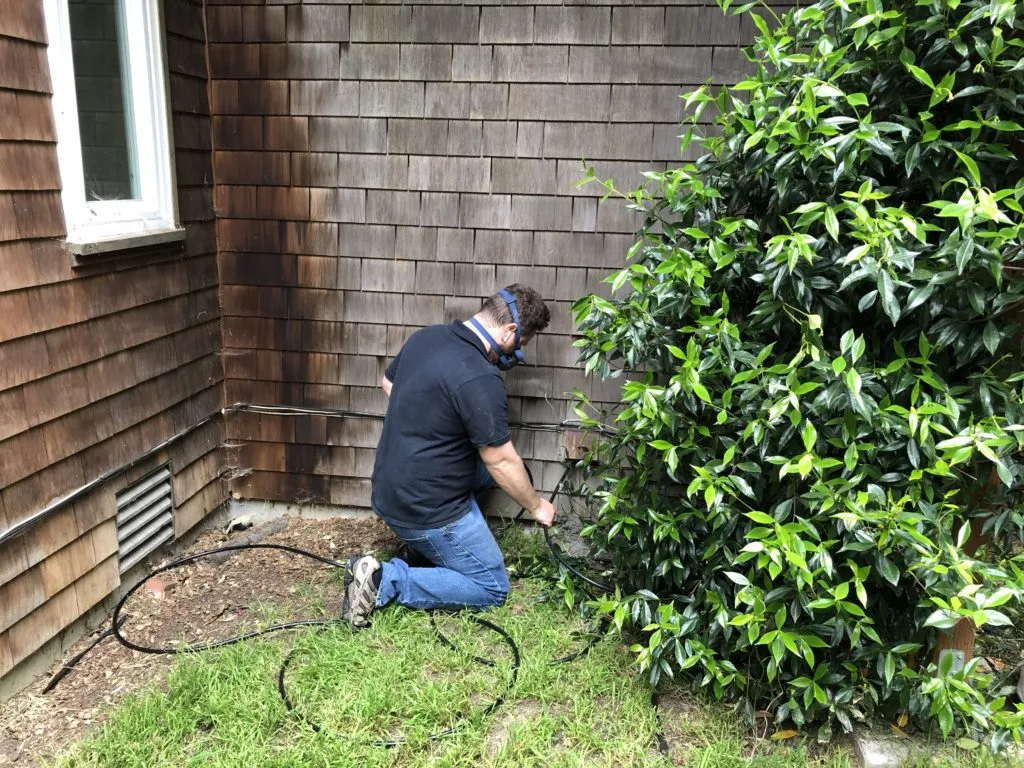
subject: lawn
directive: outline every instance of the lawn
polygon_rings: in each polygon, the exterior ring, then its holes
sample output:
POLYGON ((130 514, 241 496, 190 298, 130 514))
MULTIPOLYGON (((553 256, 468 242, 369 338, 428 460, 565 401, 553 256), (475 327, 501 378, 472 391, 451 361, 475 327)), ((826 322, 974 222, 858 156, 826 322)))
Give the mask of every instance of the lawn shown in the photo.
MULTIPOLYGON (((439 616, 436 623, 456 648, 441 643, 427 615, 398 608, 377 613, 370 628, 356 633, 341 624, 286 633, 212 651, 177 656, 169 672, 111 707, 85 738, 67 746, 53 763, 61 768, 116 766, 120 768, 292 766, 647 766, 684 765, 705 768, 848 768, 852 761, 843 746, 824 747, 799 739, 781 743, 751 735, 724 706, 692 698, 676 686, 662 686, 656 708, 644 675, 639 674, 623 640, 614 636, 602 638, 587 654, 568 664, 550 662, 585 647, 592 624, 564 605, 550 582, 533 576, 546 553, 540 540, 512 529, 502 538, 514 579, 509 603, 485 616, 512 636, 522 660, 513 678, 512 654, 500 636, 465 614, 439 616), (286 657, 285 685, 294 710, 288 711, 278 691, 278 676, 286 657), (406 743, 387 749, 376 742, 400 739, 406 743), (430 735, 451 727, 455 732, 432 741, 430 735), (475 662, 472 655, 494 660, 493 667, 475 662), (497 696, 505 700, 491 712, 485 712, 497 696)), ((338 571, 327 571, 327 579, 290 587, 306 614, 298 617, 271 603, 253 611, 265 625, 296 618, 328 617, 336 599, 338 571)), ((975 759, 962 765, 997 765, 975 759)))
MULTIPOLYGON (((441 617, 438 623, 461 651, 442 646, 425 615, 397 608, 379 613, 370 629, 355 633, 342 626, 181 657, 168 678, 166 693, 154 688, 122 703, 97 734, 71 749, 58 763, 66 768, 82 766, 307 766, 318 765, 413 766, 478 764, 498 766, 608 766, 655 765, 665 762, 657 750, 658 719, 644 677, 637 675, 624 648, 611 639, 600 641, 585 658, 555 667, 547 662, 577 649, 585 640, 573 634, 582 624, 548 596, 547 584, 536 580, 518 581, 508 605, 487 615, 513 637, 523 656, 520 670, 506 701, 489 716, 475 714, 508 688, 511 672, 510 652, 497 636, 464 616, 441 617), (289 714, 277 692, 277 676, 286 652, 295 649, 285 682, 296 711, 289 714), (406 738, 409 743, 389 750, 373 744, 380 739, 406 738), (498 660, 494 668, 471 662, 469 652, 498 660), (431 742, 429 734, 459 725, 457 733, 431 742), (323 729, 317 734, 304 719, 316 720, 323 729)), ((725 714, 706 707, 701 722, 672 723, 673 740, 690 742, 676 757, 686 764, 709 766, 803 766, 811 763, 802 751, 785 747, 751 757, 749 741, 725 714)), ((820 765, 845 766, 844 756, 819 760, 820 765)))
MULTIPOLYGON (((660 718, 644 676, 638 674, 631 656, 619 638, 606 637, 575 662, 553 665, 549 662, 583 648, 593 625, 565 607, 547 580, 517 577, 508 604, 485 615, 511 635, 522 657, 514 680, 511 650, 498 634, 463 615, 438 616, 437 624, 457 648, 444 646, 425 614, 397 608, 378 613, 369 629, 355 633, 342 625, 297 631, 208 652, 178 656, 165 681, 158 680, 111 708, 102 724, 56 759, 61 768, 100 766, 160 768, 164 766, 424 766, 447 765, 530 766, 653 766, 670 764, 659 747, 658 732, 664 729, 673 763, 707 767, 779 768, 815 765, 841 768, 850 764, 844 752, 813 750, 815 758, 801 745, 752 740, 725 708, 695 702, 673 688, 661 691, 660 718), (278 675, 287 654, 292 654, 283 680, 295 710, 288 711, 278 691, 278 675), (391 749, 376 742, 401 739, 406 742, 391 749), (472 655, 495 660, 493 667, 472 661, 472 655), (430 735, 449 728, 457 731, 433 741, 430 735), (497 696, 505 700, 489 714, 484 712, 497 696)), ((543 556, 532 537, 510 534, 504 540, 513 573, 527 571, 543 556)), ((297 589, 315 614, 327 615, 327 601, 316 600, 317 585, 297 589)), ((288 617, 268 607, 259 618, 268 624, 288 617)))

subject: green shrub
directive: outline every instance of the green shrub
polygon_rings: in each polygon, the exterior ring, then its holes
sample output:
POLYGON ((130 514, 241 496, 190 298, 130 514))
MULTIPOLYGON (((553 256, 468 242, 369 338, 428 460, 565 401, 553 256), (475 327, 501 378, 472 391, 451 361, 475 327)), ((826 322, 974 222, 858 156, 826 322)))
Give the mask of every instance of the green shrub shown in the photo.
MULTIPOLYGON (((597 476, 597 520, 587 531, 596 550, 611 556, 623 593, 600 601, 619 624, 645 632, 636 652, 653 680, 681 674, 715 695, 734 700, 746 715, 768 708, 780 723, 818 724, 822 737, 873 712, 939 726, 943 735, 992 733, 995 748, 1021 737, 1024 711, 972 663, 956 673, 947 654, 938 669, 929 663, 937 633, 966 617, 980 626, 1010 623, 1001 607, 1024 597, 1019 451, 1024 442, 1020 363, 1024 264, 1024 132, 1024 23, 1011 0, 823 0, 767 23, 750 11, 761 34, 748 52, 756 72, 730 90, 699 89, 685 98, 694 119, 682 143, 699 142, 705 153, 698 161, 651 176, 651 188, 624 195, 647 214, 624 269, 609 277, 616 298, 586 297, 575 306, 582 363, 602 377, 632 372, 624 384, 615 437, 605 437, 590 459, 597 476), (974 557, 965 550, 972 520, 992 538, 974 557), (713 114, 714 136, 700 137, 702 115, 713 114)), ((580 415, 595 416, 581 396, 580 415)))

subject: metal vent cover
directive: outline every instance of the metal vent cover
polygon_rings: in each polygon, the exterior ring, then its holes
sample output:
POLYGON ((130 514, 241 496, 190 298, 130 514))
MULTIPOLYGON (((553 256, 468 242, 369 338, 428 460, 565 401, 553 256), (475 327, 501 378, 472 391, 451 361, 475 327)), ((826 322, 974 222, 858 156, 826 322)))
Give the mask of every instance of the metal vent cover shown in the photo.
POLYGON ((124 573, 161 545, 173 538, 172 496, 171 473, 168 466, 164 466, 139 480, 116 495, 116 523, 118 540, 119 570, 124 573))

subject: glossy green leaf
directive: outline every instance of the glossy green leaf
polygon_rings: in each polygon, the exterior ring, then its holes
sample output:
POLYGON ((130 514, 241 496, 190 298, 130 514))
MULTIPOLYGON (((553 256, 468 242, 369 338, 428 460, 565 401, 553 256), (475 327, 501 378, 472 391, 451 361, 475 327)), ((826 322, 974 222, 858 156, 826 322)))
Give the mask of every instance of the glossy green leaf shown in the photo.
MULTIPOLYGON (((636 652, 644 670, 732 703, 749 723, 760 708, 775 722, 826 738, 878 713, 906 713, 899 726, 995 744, 1008 739, 1010 707, 972 664, 957 672, 946 653, 939 669, 929 666, 936 634, 969 620, 994 634, 1008 629, 1024 599, 1024 568, 1010 557, 1024 539, 1018 488, 1024 467, 1024 375, 1019 350, 1024 303, 1024 199, 1020 170, 1024 49, 1019 8, 1008 0, 904 3, 807 4, 777 13, 748 50, 753 60, 737 89, 702 86, 681 99, 691 140, 685 158, 646 175, 636 191, 595 179, 597 194, 627 199, 637 210, 635 238, 604 234, 599 245, 621 290, 575 301, 572 345, 594 397, 578 407, 596 423, 593 454, 573 471, 588 537, 617 592, 598 596, 626 633, 659 641, 636 652), (982 526, 989 545, 977 561, 963 551, 973 526, 982 526), (657 599, 634 598, 644 588, 657 599)), ((588 237, 536 234, 537 264, 577 264, 588 237)), ((513 375, 508 382, 520 398, 531 397, 513 375)))

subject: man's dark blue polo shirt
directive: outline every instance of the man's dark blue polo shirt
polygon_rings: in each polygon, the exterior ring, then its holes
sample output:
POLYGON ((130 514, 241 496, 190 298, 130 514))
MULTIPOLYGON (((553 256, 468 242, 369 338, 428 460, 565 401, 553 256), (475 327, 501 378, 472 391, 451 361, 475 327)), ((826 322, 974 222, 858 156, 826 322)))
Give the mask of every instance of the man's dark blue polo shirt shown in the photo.
POLYGON ((412 335, 384 373, 393 384, 382 434, 377 449, 372 480, 371 504, 376 514, 389 523, 404 528, 426 529, 443 527, 468 513, 481 447, 502 445, 510 440, 505 386, 497 368, 488 361, 483 344, 472 330, 460 322, 423 328, 412 335))

